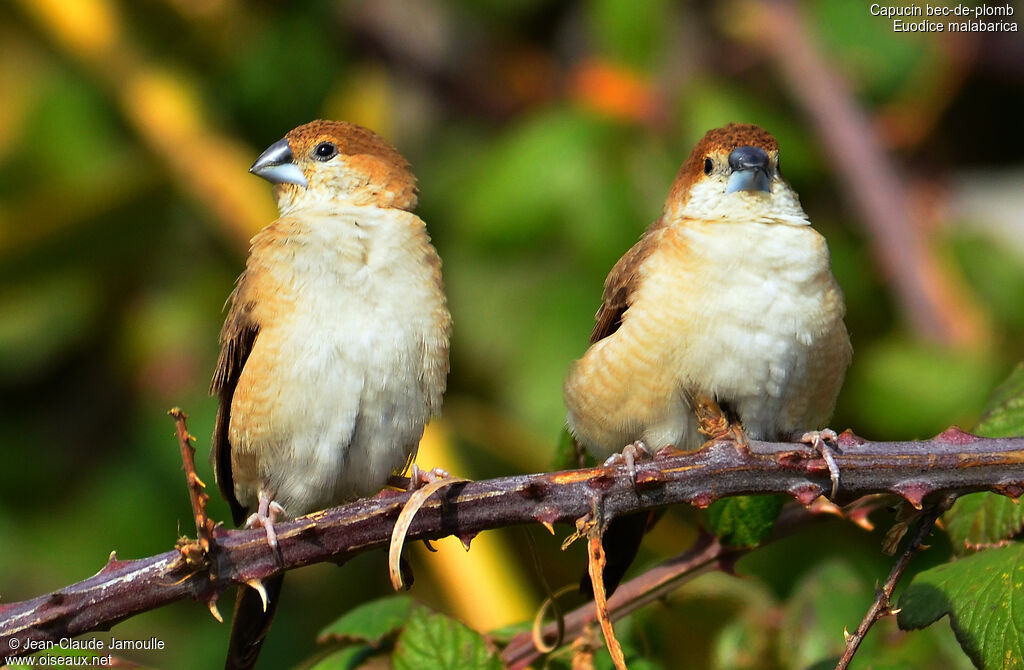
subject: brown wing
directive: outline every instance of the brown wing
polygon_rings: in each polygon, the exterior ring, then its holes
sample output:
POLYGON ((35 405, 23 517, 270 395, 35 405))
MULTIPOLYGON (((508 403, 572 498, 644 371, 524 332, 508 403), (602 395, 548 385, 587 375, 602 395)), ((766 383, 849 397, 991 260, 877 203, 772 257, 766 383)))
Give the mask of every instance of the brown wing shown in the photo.
POLYGON ((231 461, 231 447, 229 439, 230 410, 237 382, 259 332, 259 324, 255 322, 252 312, 253 303, 247 298, 246 275, 243 273, 230 297, 231 307, 220 334, 221 349, 217 365, 211 384, 210 392, 219 396, 219 404, 213 437, 211 456, 218 486, 223 496, 230 506, 234 522, 237 526, 245 520, 248 512, 235 497, 231 461))
POLYGON ((591 344, 611 335, 621 326, 623 315, 631 304, 633 294, 639 280, 639 268, 654 249, 656 244, 655 240, 664 226, 663 220, 659 219, 647 230, 643 236, 616 264, 607 277, 601 305, 596 315, 596 323, 590 338, 591 344))

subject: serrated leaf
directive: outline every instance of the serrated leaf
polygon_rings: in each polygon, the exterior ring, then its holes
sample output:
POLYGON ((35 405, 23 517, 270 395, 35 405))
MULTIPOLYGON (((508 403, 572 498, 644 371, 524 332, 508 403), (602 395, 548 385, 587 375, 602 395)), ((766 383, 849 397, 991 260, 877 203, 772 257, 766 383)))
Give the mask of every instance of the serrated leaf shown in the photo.
POLYGON ((986 550, 919 573, 900 597, 897 620, 902 629, 922 628, 947 615, 960 645, 978 668, 1024 668, 1024 551, 1024 544, 1016 543, 1006 547, 986 550))
POLYGON ((405 625, 414 601, 406 596, 391 596, 365 603, 349 611, 321 630, 318 636, 318 642, 322 644, 331 641, 364 643, 374 647, 379 647, 383 641, 401 629, 405 625))
POLYGON ((768 536, 786 499, 782 496, 739 496, 717 501, 708 508, 708 518, 710 527, 716 536, 726 544, 738 547, 749 547, 757 545, 768 536))
POLYGON ((999 544, 1019 534, 1024 525, 1024 506, 1004 496, 990 493, 976 493, 961 497, 944 516, 944 525, 953 545, 954 551, 960 555, 999 544))
POLYGON ((494 649, 490 647, 484 637, 456 620, 417 606, 410 614, 405 627, 398 639, 392 661, 394 670, 419 670, 426 667, 435 670, 501 670, 502 665, 494 649))
MULTIPOLYGON (((1018 535, 1024 526, 1024 507, 1003 496, 990 493, 978 493, 961 497, 943 517, 944 525, 951 539, 955 551, 960 554, 1001 543, 1018 535)), ((985 413, 972 432, 987 437, 1003 437, 1024 434, 1024 362, 995 390, 989 401, 985 413)))

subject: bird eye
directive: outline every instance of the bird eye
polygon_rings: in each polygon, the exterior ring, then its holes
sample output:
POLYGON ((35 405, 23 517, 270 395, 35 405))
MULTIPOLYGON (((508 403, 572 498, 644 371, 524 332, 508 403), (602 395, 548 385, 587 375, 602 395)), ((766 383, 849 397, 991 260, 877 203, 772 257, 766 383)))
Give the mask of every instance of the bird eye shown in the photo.
POLYGON ((338 153, 337 147, 333 143, 324 141, 318 144, 314 150, 314 156, 317 160, 324 161, 331 159, 338 153))
POLYGON ((713 160, 709 157, 705 159, 704 166, 704 172, 706 175, 710 175, 713 169, 713 160))

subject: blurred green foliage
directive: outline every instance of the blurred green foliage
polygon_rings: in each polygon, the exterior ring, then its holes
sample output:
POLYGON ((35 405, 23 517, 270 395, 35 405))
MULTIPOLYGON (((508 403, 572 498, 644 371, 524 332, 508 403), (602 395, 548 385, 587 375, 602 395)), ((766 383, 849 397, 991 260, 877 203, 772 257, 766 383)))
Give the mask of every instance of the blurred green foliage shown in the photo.
MULTIPOLYGON (((448 428, 474 479, 548 468, 562 427, 561 381, 568 363, 584 351, 606 272, 658 215, 677 168, 702 132, 729 121, 759 122, 779 138, 787 176, 831 248, 837 277, 846 292, 855 357, 832 424, 875 439, 926 438, 953 423, 973 425, 989 392, 1024 355, 1024 224, 1019 187, 995 194, 1012 218, 1002 229, 959 202, 972 202, 961 176, 1021 176, 1022 134, 988 129, 1018 127, 1024 67, 999 35, 963 42, 896 33, 859 3, 837 0, 802 5, 809 31, 876 126, 921 206, 956 213, 931 232, 931 248, 981 317, 975 342, 947 347, 913 333, 889 274, 878 267, 872 241, 799 98, 756 39, 737 27, 754 12, 752 3, 588 2, 469 0, 286 3, 227 0, 92 0, 71 5, 25 0, 0 6, 0 306, 0 595, 5 603, 34 597, 96 573, 112 549, 125 559, 166 551, 180 533, 194 532, 168 408, 184 407, 202 454, 212 429, 216 402, 207 396, 224 302, 244 262, 245 236, 221 209, 230 199, 220 180, 271 198, 240 163, 226 175, 223 159, 256 155, 292 127, 317 117, 342 118, 371 126, 399 146, 420 178, 422 215, 442 256, 455 327, 446 414, 448 428), (170 72, 190 115, 169 114, 153 126, 152 101, 133 85, 170 72), (650 98, 631 112, 634 95, 612 104, 607 90, 580 83, 594 66, 650 98)), ((628 649, 667 667, 797 667, 833 654, 843 626, 855 627, 875 581, 888 570, 875 535, 832 521, 809 538, 786 540, 740 562, 743 586, 721 575, 698 581, 621 628, 628 649), (852 598, 825 615, 839 587, 852 598), (802 607, 816 611, 811 634, 802 607), (743 655, 754 642, 764 655, 743 655)), ((316 631, 340 613, 389 590, 381 555, 294 572, 264 653, 263 667, 286 667, 313 653, 316 631)), ((168 651, 131 657, 158 667, 215 667, 228 637, 197 603, 179 603, 118 624, 118 637, 164 638, 168 651)), ((541 562, 552 584, 575 582, 584 563, 581 550, 565 557, 554 542, 540 542, 541 562)), ((454 605, 421 568, 413 595, 443 613, 454 605)), ((956 662, 947 631, 922 668, 956 662)), ((880 664, 901 662, 890 637, 864 654, 880 664)), ((653 540, 640 557, 643 565, 684 547, 653 540)), ((226 520, 227 508, 213 492, 212 515, 226 520)), ((507 560, 530 565, 519 547, 507 560)), ((213 475, 203 462, 199 473, 212 487, 213 475)), ((949 555, 942 543, 926 554, 949 555)))

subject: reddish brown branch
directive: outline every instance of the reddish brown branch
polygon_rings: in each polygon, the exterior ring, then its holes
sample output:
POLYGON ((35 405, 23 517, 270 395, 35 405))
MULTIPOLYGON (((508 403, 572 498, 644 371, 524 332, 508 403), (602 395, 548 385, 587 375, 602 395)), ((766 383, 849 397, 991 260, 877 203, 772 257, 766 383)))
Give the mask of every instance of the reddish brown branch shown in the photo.
MULTIPOLYGON (((533 523, 571 523, 590 512, 596 497, 606 517, 681 503, 705 505, 720 497, 751 494, 788 493, 806 504, 831 487, 826 465, 803 444, 752 442, 750 451, 738 450, 733 442, 716 442, 696 452, 657 459, 639 465, 635 485, 626 469, 605 467, 511 477, 453 485, 425 504, 409 528, 408 539, 430 539, 453 535, 467 539, 486 529, 533 523)), ((0 658, 32 651, 31 645, 106 628, 128 617, 187 597, 207 604, 232 585, 270 576, 280 569, 261 529, 228 531, 218 527, 208 559, 203 565, 189 564, 178 550, 134 561, 118 561, 114 556, 96 576, 31 600, 0 605, 0 658)), ((1015 496, 1024 492, 1024 438, 983 439, 952 429, 931 440, 918 442, 865 442, 847 432, 840 436, 836 457, 842 475, 838 497, 840 502, 875 493, 896 493, 917 506, 950 493, 989 490, 1015 496)), ((387 491, 372 499, 362 500, 277 525, 284 570, 325 561, 341 562, 359 553, 387 546, 395 520, 410 494, 387 491)))

